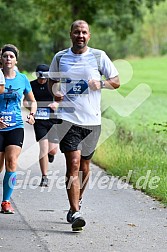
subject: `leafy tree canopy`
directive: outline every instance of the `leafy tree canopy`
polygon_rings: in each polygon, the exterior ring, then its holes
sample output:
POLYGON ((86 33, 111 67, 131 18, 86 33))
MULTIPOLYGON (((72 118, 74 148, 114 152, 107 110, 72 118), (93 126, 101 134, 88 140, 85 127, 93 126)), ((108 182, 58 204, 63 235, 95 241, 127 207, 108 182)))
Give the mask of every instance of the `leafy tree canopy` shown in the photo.
POLYGON ((118 38, 126 38, 128 34, 133 33, 135 20, 142 20, 143 15, 142 6, 145 6, 152 11, 155 5, 165 0, 119 0, 121 1, 113 0, 63 0, 28 0, 24 1, 20 0, 0 0, 0 44, 1 46, 6 43, 13 43, 21 50, 24 63, 26 69, 27 66, 32 67, 43 59, 48 63, 55 52, 69 45, 70 42, 69 37, 69 28, 72 22, 77 19, 84 19, 93 27, 104 30, 110 29, 117 34, 118 38))

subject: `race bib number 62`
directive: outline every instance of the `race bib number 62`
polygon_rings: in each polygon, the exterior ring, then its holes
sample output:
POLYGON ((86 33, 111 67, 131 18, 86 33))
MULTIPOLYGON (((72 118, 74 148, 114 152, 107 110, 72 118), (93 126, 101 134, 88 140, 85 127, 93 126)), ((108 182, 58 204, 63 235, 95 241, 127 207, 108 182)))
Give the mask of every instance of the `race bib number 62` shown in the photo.
POLYGON ((77 95, 81 95, 88 94, 88 82, 84 80, 80 80, 78 81, 71 81, 70 83, 66 83, 66 94, 69 96, 77 95))

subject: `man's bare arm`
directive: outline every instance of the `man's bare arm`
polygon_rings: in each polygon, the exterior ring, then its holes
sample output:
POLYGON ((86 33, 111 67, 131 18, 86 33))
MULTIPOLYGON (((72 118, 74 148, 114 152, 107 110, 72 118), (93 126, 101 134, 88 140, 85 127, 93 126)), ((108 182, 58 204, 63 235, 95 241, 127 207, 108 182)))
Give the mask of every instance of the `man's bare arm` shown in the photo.
POLYGON ((120 83, 119 78, 120 77, 116 76, 115 77, 108 79, 102 81, 92 80, 89 81, 89 85, 90 89, 95 90, 102 89, 100 88, 112 89, 116 89, 120 87, 120 83))
POLYGON ((116 89, 120 87, 120 81, 118 76, 115 76, 115 77, 105 80, 104 81, 105 88, 112 89, 116 89))
POLYGON ((60 82, 55 80, 49 79, 48 84, 48 89, 49 91, 52 95, 54 99, 54 100, 58 102, 63 100, 64 95, 61 93, 60 88, 60 82))

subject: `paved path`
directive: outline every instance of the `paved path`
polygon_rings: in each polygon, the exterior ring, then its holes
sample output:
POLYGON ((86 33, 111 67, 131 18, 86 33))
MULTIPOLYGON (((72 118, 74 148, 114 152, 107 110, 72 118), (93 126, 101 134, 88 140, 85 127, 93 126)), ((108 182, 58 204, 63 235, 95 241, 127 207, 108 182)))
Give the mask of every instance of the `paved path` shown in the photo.
MULTIPOLYGON (((26 124, 25 144, 19 160, 17 186, 13 194, 12 200, 16 213, 13 215, 8 215, 0 214, 0 252, 4 252, 8 251, 13 252, 41 252, 45 251, 54 252, 54 251, 61 252, 68 251, 79 252, 135 252, 133 251, 141 252, 167 252, 167 209, 160 204, 144 194, 129 187, 125 184, 120 185, 117 179, 112 185, 112 178, 107 176, 104 171, 92 164, 90 182, 86 191, 83 203, 82 210, 83 215, 87 222, 87 224, 82 233, 73 233, 71 230, 71 225, 66 222, 66 214, 68 210, 68 202, 64 184, 65 164, 64 156, 59 152, 53 163, 49 165, 50 181, 50 185, 47 189, 38 187, 40 176, 38 161, 38 144, 36 144, 33 131, 31 126, 26 124), (122 189, 118 189, 121 185, 122 189)), ((0 197, 2 197, 2 176, 0 176, 0 197)))

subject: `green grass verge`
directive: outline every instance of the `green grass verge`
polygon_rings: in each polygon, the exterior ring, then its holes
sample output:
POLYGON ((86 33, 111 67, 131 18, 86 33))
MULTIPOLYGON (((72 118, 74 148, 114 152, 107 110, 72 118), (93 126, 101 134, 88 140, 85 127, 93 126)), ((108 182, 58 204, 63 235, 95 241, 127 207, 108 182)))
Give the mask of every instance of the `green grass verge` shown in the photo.
POLYGON ((133 70, 133 78, 126 84, 121 86, 119 90, 117 91, 104 90, 102 97, 102 109, 114 101, 117 103, 117 110, 112 106, 104 110, 102 116, 114 122, 116 126, 116 129, 112 135, 102 144, 98 147, 93 158, 93 162, 105 169, 108 173, 118 177, 127 176, 131 170, 130 182, 134 188, 142 190, 147 194, 157 199, 167 205, 167 137, 167 92, 165 71, 167 63, 167 57, 158 57, 156 58, 134 59, 128 60, 132 66, 133 70), (122 103, 121 99, 114 100, 117 92, 125 97, 129 95, 141 83, 143 83, 151 89, 151 95, 133 111, 135 97, 132 96, 132 100, 127 107, 126 101, 122 103), (126 112, 130 105, 132 109, 128 116, 126 112), (119 113, 119 105, 121 109, 121 113, 119 113), (125 108, 125 114, 123 112, 125 108))

